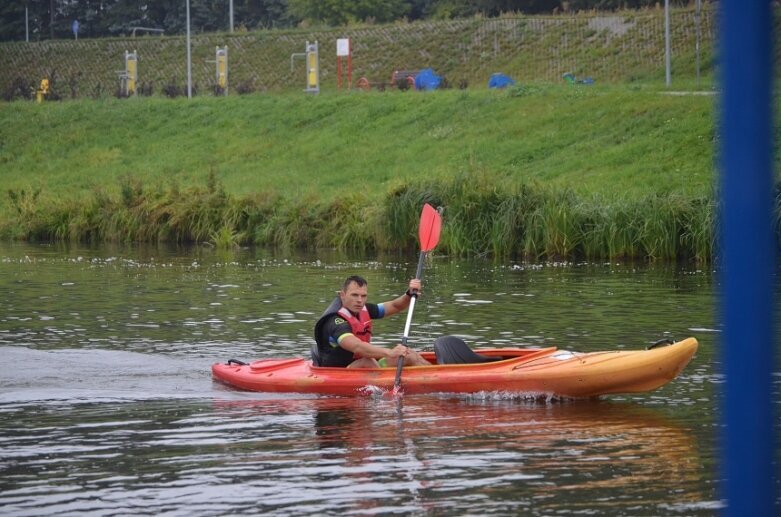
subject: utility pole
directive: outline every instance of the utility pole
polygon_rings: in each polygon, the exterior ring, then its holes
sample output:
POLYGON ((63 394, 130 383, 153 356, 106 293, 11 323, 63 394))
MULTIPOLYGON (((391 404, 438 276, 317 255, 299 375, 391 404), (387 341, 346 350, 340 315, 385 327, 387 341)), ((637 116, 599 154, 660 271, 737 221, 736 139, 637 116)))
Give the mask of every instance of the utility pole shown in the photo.
POLYGON ((670 17, 669 0, 665 0, 665 67, 666 71, 665 78, 667 87, 671 86, 671 53, 670 30, 670 17))
POLYGON ((701 60, 700 53, 701 31, 701 0, 696 0, 695 22, 696 24, 696 43, 695 47, 696 53, 696 73, 697 87, 699 90, 700 84, 700 76, 701 60))
POLYGON ((190 0, 186 0, 186 20, 187 30, 186 34, 187 56, 187 93, 188 99, 192 99, 192 78, 191 55, 191 46, 190 23, 190 0))
POLYGON ((233 34, 234 28, 234 8, 233 0, 229 0, 229 32, 233 34))

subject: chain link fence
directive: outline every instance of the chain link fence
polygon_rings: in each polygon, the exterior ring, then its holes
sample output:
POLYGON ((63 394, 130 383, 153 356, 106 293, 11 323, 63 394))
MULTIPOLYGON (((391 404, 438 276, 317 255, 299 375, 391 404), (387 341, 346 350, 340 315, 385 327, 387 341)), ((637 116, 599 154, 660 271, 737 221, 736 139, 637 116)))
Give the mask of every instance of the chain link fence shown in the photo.
MULTIPOLYGON (((215 83, 214 48, 227 45, 229 49, 229 92, 302 90, 305 86, 304 61, 291 61, 291 54, 304 52, 305 41, 319 41, 321 90, 336 89, 336 39, 352 38, 353 84, 362 76, 371 84, 388 83, 394 70, 432 68, 453 86, 486 87, 490 74, 501 71, 521 83, 560 83, 564 74, 576 79, 591 77, 596 83, 665 82, 665 41, 664 13, 663 9, 548 16, 508 16, 499 18, 433 21, 326 30, 264 31, 227 34, 203 34, 192 37, 193 80, 197 94, 209 93, 215 83)), ((0 70, 4 88, 13 82, 36 84, 44 77, 52 78, 59 96, 106 96, 116 93, 125 50, 138 51, 139 88, 159 96, 175 85, 181 93, 186 79, 186 52, 184 36, 145 36, 137 38, 5 43, 0 46, 0 70)), ((705 7, 700 14, 693 9, 674 9, 671 13, 672 81, 691 88, 699 78, 705 87, 713 84, 717 20, 715 8, 705 7)), ((776 33, 780 24, 776 8, 776 33)))

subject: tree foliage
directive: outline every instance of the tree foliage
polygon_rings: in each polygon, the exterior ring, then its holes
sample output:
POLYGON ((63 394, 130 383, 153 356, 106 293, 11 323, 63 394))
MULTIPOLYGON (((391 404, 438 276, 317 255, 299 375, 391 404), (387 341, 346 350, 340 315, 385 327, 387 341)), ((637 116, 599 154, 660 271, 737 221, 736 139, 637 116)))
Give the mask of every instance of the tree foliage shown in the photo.
POLYGON ((350 23, 364 21, 375 21, 379 23, 388 23, 408 15, 411 7, 410 2, 406 0, 289 0, 290 12, 298 17, 335 26, 345 25, 350 23))
MULTIPOLYGON (((363 22, 386 23, 403 19, 412 20, 431 18, 455 18, 479 15, 490 17, 512 12, 531 14, 561 12, 570 10, 634 8, 654 6, 659 0, 233 0, 235 27, 249 29, 294 27, 303 21, 334 26, 363 22)), ((29 38, 33 41, 56 38, 73 38, 72 23, 77 19, 80 25, 79 37, 100 37, 130 35, 134 27, 144 27, 164 30, 165 34, 182 34, 186 29, 185 0, 3 0, 0 4, 0 41, 19 41, 25 39, 25 26, 29 27, 29 38), (27 10, 27 25, 24 19, 27 10)), ((227 31, 229 23, 229 0, 190 0, 191 30, 198 32, 227 31)), ((686 4, 686 0, 675 0, 676 5, 686 4)))
MULTIPOLYGON (((186 4, 184 0, 4 0, 0 5, 0 41, 25 40, 25 7, 27 11, 30 41, 54 38, 73 38, 72 25, 74 20, 80 21, 79 37, 101 37, 129 35, 135 27, 161 29, 167 34, 180 34, 186 31, 186 4)), ((234 0, 234 22, 237 27, 250 29, 294 26, 300 21, 289 14, 287 0, 234 0)), ((191 30, 195 32, 227 31, 229 27, 229 0, 190 0, 191 30)))

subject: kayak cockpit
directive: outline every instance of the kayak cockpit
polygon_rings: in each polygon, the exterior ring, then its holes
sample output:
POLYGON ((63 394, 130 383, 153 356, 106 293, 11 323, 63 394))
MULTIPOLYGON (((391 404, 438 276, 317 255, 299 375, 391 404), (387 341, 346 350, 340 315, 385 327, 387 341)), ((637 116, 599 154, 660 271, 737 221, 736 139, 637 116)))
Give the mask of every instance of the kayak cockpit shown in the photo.
POLYGON ((529 349, 517 348, 494 348, 472 349, 465 345, 468 351, 459 347, 449 349, 444 352, 440 350, 423 352, 419 354, 433 364, 439 367, 445 366, 490 364, 505 361, 512 361, 516 363, 522 363, 526 361, 555 353, 558 349, 554 347, 529 349))
MULTIPOLYGON (((421 356, 433 365, 455 365, 488 363, 528 356, 539 356, 541 352, 545 354, 555 351, 555 347, 543 349, 500 348, 472 350, 463 339, 449 335, 439 337, 434 343, 433 352, 420 352, 421 356)), ((312 367, 323 367, 319 351, 315 343, 311 348, 312 367)), ((396 364, 386 366, 395 368, 396 364)))

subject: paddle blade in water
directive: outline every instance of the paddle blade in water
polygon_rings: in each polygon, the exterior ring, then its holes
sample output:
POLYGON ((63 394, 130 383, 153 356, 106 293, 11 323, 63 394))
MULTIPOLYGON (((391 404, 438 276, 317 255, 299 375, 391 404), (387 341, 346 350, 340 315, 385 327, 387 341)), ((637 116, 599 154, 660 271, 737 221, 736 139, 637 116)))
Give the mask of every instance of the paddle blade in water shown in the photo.
POLYGON ((440 215, 430 204, 426 203, 423 208, 419 228, 419 239, 422 252, 428 252, 434 249, 439 241, 442 221, 440 215))

